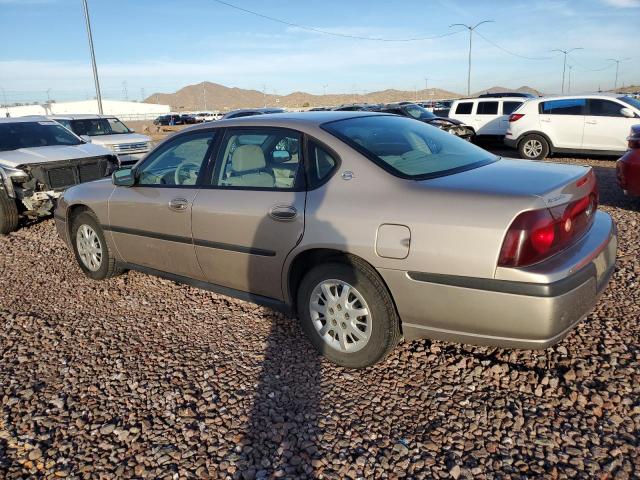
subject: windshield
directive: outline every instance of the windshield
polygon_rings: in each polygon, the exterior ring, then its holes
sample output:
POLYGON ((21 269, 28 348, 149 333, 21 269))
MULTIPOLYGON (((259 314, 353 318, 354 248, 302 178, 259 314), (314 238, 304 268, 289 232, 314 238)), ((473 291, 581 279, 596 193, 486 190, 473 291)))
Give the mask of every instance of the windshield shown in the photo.
POLYGON ((437 117, 435 115, 419 105, 411 104, 404 106, 405 111, 412 117, 421 120, 431 120, 437 117))
POLYGON ((498 157, 460 138, 422 122, 417 122, 407 117, 374 115, 327 122, 322 127, 360 152, 391 173, 402 178, 421 179, 436 177, 471 169, 496 161, 498 157))
POLYGON ((61 145, 77 145, 83 142, 62 126, 55 122, 51 121, 43 121, 39 122, 27 122, 5 123, 0 124, 0 151, 16 150, 23 148, 43 147, 61 145))
POLYGON ((71 120, 71 129, 78 135, 97 136, 119 134, 126 134, 131 132, 121 121, 115 118, 101 118, 97 119, 71 120))
POLYGON ((628 96, 623 96, 625 97, 619 97, 618 99, 627 104, 639 110, 640 110, 640 101, 636 98, 628 96))

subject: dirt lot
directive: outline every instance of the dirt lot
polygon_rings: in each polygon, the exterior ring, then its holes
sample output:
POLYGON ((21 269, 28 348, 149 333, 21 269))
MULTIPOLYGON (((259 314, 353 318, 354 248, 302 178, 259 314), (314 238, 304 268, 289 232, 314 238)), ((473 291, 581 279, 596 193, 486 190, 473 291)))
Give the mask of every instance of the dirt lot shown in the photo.
POLYGON ((619 194, 612 161, 556 160, 594 165, 600 183, 602 208, 612 214, 619 226, 620 244, 615 275, 594 313, 557 347, 540 352, 503 350, 424 341, 402 343, 383 363, 362 371, 346 371, 323 361, 303 338, 295 320, 254 305, 132 272, 101 284, 86 279, 63 244, 56 238, 52 219, 28 226, 0 241, 0 476, 14 478, 32 476, 90 478, 368 478, 636 478, 640 473, 639 446, 640 416, 640 218, 639 207, 619 194))

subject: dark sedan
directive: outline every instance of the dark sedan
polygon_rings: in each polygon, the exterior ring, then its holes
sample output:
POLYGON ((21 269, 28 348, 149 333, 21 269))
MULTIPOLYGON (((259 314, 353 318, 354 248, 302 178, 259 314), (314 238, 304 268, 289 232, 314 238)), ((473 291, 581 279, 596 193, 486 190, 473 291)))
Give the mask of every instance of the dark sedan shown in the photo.
POLYGON ((416 104, 407 102, 402 102, 385 105, 381 110, 381 112, 399 115, 419 120, 441 129, 459 137, 469 140, 473 137, 473 132, 471 128, 459 121, 448 117, 439 117, 420 106, 416 104))

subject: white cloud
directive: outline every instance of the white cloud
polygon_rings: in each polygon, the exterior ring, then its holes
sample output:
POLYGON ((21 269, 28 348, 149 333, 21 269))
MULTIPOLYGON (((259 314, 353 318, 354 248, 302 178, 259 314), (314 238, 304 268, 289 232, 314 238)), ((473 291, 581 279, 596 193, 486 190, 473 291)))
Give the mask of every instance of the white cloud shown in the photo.
POLYGON ((625 8, 629 8, 640 7, 640 0, 602 0, 604 4, 611 6, 625 8))

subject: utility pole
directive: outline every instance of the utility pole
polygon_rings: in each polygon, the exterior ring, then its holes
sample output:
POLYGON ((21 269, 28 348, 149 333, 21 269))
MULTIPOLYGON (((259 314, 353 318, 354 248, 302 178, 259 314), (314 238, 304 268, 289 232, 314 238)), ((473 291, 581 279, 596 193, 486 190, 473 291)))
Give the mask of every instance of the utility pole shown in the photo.
POLYGON ((51 103, 50 102, 50 94, 51 88, 50 88, 46 90, 47 98, 47 104, 51 103))
POLYGON ((265 109, 267 105, 266 96, 266 86, 267 85, 263 84, 263 101, 264 107, 265 109))
POLYGON ((629 60, 631 58, 615 59, 611 58, 606 60, 611 61, 612 61, 616 63, 615 79, 614 84, 614 92, 617 88, 618 77, 619 69, 619 64, 622 62, 629 60))
POLYGON ((206 89, 205 86, 206 82, 204 81, 203 80, 202 85, 203 99, 204 109, 206 112, 207 108, 206 89))
POLYGON ((472 36, 473 32, 476 28, 482 24, 487 23, 491 23, 495 20, 483 20, 475 25, 471 26, 464 24, 459 23, 450 25, 449 29, 454 26, 461 26, 467 28, 469 31, 469 42, 468 65, 468 71, 467 92, 467 96, 471 95, 470 94, 471 74, 471 64, 472 42, 472 36))
POLYGON ((327 84, 323 84, 323 96, 326 96, 326 89, 328 86, 327 84))
POLYGON ((567 64, 567 55, 571 52, 577 50, 581 50, 584 48, 580 47, 576 47, 568 50, 556 49, 550 51, 554 52, 558 52, 563 54, 564 56, 563 66, 562 83, 561 93, 564 94, 565 80, 565 76, 567 64))
POLYGON ((91 30, 90 20, 87 2, 87 0, 82 0, 83 2, 84 12, 89 45, 91 55, 94 80, 95 84, 97 104, 98 104, 98 110, 99 114, 103 114, 103 108, 97 69, 93 42, 91 30))
POLYGON ((428 90, 428 79, 429 78, 425 77, 425 91, 428 90))
POLYGON ((2 92, 4 105, 2 106, 7 107, 8 107, 7 97, 6 96, 6 92, 4 88, 2 87, 0 87, 0 89, 2 92))
POLYGON ((128 97, 127 84, 126 80, 122 82, 123 94, 124 101, 128 101, 128 97))
POLYGON ((573 67, 572 65, 568 65, 568 86, 567 91, 570 95, 571 91, 571 72, 573 67))

